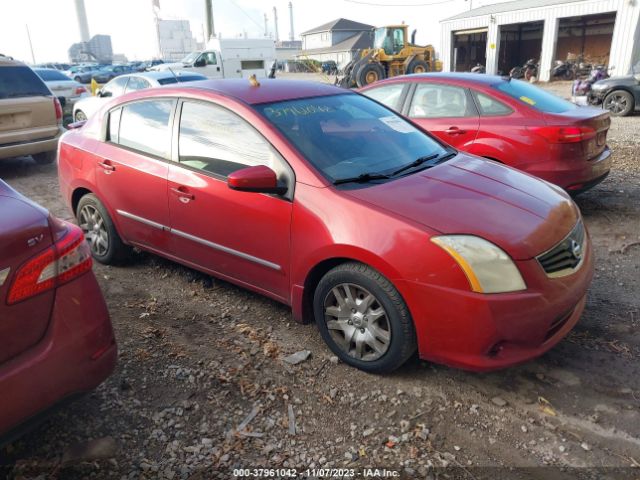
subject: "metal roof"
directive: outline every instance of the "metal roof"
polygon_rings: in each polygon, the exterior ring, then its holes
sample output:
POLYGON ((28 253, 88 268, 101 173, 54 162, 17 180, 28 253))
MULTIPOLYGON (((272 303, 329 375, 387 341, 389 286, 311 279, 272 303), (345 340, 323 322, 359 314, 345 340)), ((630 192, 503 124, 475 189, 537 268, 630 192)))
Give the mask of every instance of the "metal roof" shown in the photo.
POLYGON ((307 31, 301 33, 301 35, 330 31, 358 31, 371 30, 376 27, 371 25, 365 24, 342 18, 339 18, 335 20, 324 24, 307 31))
POLYGON ((328 47, 303 50, 302 54, 330 53, 335 52, 341 52, 366 49, 367 48, 371 48, 373 44, 373 40, 369 31, 365 31, 354 35, 334 45, 328 47))
POLYGON ((466 18, 470 18, 499 13, 536 8, 560 4, 579 2, 585 0, 517 0, 506 2, 482 6, 442 20, 444 22, 466 18))

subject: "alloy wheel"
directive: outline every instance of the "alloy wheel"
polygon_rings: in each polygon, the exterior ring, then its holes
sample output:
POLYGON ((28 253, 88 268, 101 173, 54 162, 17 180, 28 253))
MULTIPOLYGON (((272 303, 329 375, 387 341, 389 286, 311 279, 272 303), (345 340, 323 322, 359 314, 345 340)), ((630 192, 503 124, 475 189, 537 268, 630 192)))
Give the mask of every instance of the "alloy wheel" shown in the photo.
POLYGON ((83 232, 93 254, 100 257, 106 255, 109 247, 109 237, 103 217, 97 209, 92 205, 86 205, 79 211, 79 225, 83 232))
POLYGON ((343 352, 356 359, 366 361, 374 361, 383 356, 389 348, 391 343, 391 328, 389 319, 383 306, 375 296, 361 286, 349 283, 343 283, 335 286, 326 296, 323 304, 325 320, 329 333, 336 344, 343 352))
POLYGON ((626 110, 627 106, 627 99, 624 95, 620 94, 611 94, 607 99, 605 104, 605 108, 609 110, 613 113, 618 114, 626 110))

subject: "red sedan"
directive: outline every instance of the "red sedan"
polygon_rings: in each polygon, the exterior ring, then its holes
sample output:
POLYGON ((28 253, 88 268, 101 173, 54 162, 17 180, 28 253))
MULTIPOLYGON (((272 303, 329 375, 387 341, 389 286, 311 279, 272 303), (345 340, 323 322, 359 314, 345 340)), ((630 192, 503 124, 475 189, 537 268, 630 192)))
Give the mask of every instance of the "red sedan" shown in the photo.
POLYGON ((364 96, 328 85, 284 80, 264 80, 260 86, 240 79, 211 81, 128 94, 112 101, 80 128, 67 132, 60 143, 59 174, 62 194, 89 239, 94 258, 103 263, 117 262, 133 245, 258 292, 291 306, 297 322, 315 320, 326 343, 344 362, 367 371, 392 371, 417 351, 422 358, 470 369, 485 370, 508 366, 540 355, 561 340, 579 320, 593 271, 592 250, 577 207, 561 189, 500 164, 461 153, 431 137, 418 126, 364 96))
POLYGON ((440 139, 460 150, 500 162, 544 179, 562 187, 575 195, 594 186, 608 176, 611 164, 611 153, 605 142, 610 123, 609 113, 601 109, 579 107, 529 83, 504 77, 466 73, 430 73, 396 77, 369 85, 359 91, 405 115, 440 139))
POLYGON ((116 347, 108 312, 99 287, 91 270, 92 262, 90 251, 79 228, 55 218, 42 208, 20 195, 0 180, 0 393, 0 445, 16 436, 25 426, 40 418, 42 413, 75 395, 92 390, 108 377, 116 363, 116 347))

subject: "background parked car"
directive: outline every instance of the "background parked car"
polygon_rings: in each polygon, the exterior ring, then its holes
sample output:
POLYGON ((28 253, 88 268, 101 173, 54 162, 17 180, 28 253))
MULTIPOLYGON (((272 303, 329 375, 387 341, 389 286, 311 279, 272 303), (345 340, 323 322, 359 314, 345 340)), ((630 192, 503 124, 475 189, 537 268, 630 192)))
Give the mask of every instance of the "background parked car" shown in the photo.
POLYGON ((70 112, 75 101, 85 96, 90 95, 86 87, 65 75, 59 70, 40 68, 33 68, 34 72, 42 79, 50 90, 59 100, 64 110, 70 112))
POLYGON ((127 65, 111 65, 113 66, 108 66, 94 72, 92 78, 97 82, 101 84, 105 83, 109 81, 118 76, 130 73, 135 70, 127 65))
POLYGON ((364 87, 360 91, 407 116, 442 140, 461 150, 504 163, 556 184, 575 194, 594 186, 608 175, 611 163, 611 153, 605 142, 610 123, 609 114, 600 109, 579 107, 527 82, 495 76, 466 73, 427 73, 392 78, 364 87))
POLYGON ((92 271, 92 261, 89 247, 80 228, 51 216, 48 211, 20 195, 0 179, 0 362, 0 446, 17 435, 26 422, 72 396, 92 390, 110 375, 116 363, 116 345, 107 309, 99 287, 92 271))
POLYGON ((633 67, 631 75, 623 76, 616 76, 594 82, 588 95, 588 102, 592 105, 601 106, 615 116, 624 116, 629 115, 633 112, 640 109, 640 62, 633 67))
POLYGON ((336 62, 332 60, 327 60, 329 61, 324 61, 321 66, 321 69, 322 73, 327 73, 325 74, 333 75, 338 73, 338 68, 336 62))
POLYGON ((80 83, 86 84, 90 82, 94 73, 100 69, 101 67, 97 65, 89 65, 83 66, 72 67, 64 73, 74 80, 80 83))
POLYGON ((55 160, 58 140, 63 131, 62 122, 63 114, 60 102, 32 69, 25 65, 8 57, 0 55, 0 159, 27 155, 31 155, 37 163, 50 163, 55 160))
POLYGON ((73 106, 73 119, 76 121, 84 121, 91 116, 105 103, 110 99, 132 91, 161 86, 194 81, 205 80, 208 78, 199 74, 186 71, 181 71, 173 73, 170 71, 164 71, 160 72, 147 72, 120 76, 112 80, 102 87, 95 96, 82 99, 73 106))

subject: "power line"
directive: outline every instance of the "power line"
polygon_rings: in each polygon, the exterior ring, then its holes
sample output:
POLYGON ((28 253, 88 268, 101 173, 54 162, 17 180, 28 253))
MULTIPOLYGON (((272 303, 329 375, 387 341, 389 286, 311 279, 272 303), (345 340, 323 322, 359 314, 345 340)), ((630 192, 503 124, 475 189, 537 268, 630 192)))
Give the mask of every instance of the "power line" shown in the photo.
POLYGON ((265 26, 259 23, 253 18, 241 7, 237 4, 235 0, 228 0, 229 2, 230 3, 240 10, 245 16, 255 24, 262 30, 265 26))
POLYGON ((342 1, 358 4, 371 6, 386 7, 409 7, 428 6, 441 4, 446 3, 450 3, 456 0, 444 0, 428 3, 404 4, 390 4, 376 3, 358 0, 344 0, 342 1))

